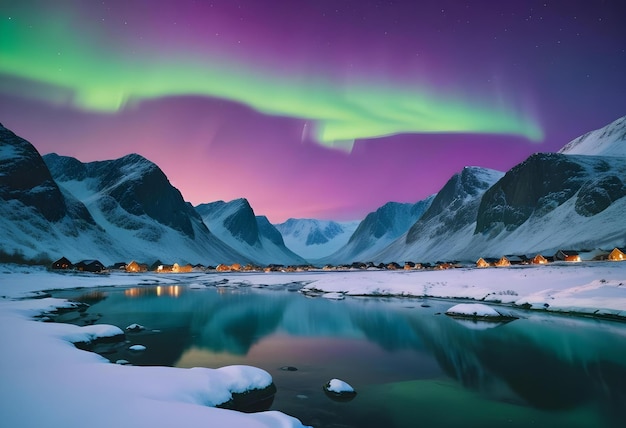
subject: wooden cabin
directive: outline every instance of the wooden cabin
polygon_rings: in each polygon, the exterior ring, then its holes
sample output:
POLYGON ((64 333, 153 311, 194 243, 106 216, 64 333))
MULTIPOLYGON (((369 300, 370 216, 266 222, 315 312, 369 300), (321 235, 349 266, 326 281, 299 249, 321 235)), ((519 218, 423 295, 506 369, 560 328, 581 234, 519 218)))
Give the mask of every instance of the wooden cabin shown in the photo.
POLYGON ((490 265, 490 263, 485 260, 485 259, 481 257, 476 262, 476 267, 481 268, 489 267, 490 265))
POLYGON ((221 272, 227 272, 231 270, 230 266, 223 264, 218 264, 217 268, 216 266, 216 271, 221 272))
POLYGON ((511 262, 509 260, 506 256, 502 256, 494 265, 497 267, 504 267, 511 266, 511 262))
POLYGON ((447 262, 438 262, 435 267, 435 269, 440 270, 445 270, 455 268, 455 266, 453 263, 447 262))
POLYGON ((537 254, 531 261, 530 263, 534 265, 538 265, 547 264, 548 262, 548 261, 543 255, 539 254, 537 254))
POLYGON ((171 265, 166 264, 162 264, 158 266, 156 270, 159 273, 171 273, 173 270, 173 266, 171 265))
POLYGON ((148 266, 145 264, 140 264, 134 260, 127 264, 125 269, 127 273, 128 272, 136 273, 139 272, 145 272, 148 270, 148 266))
POLYGON ((192 272, 193 268, 192 265, 188 264, 186 265, 182 265, 182 266, 177 263, 173 263, 175 264, 172 267, 172 272, 175 273, 187 273, 192 272))
POLYGON ((607 257, 608 260, 615 261, 622 261, 626 260, 626 249, 621 249, 616 247, 611 251, 607 257))
POLYGON ((554 256, 554 260, 557 261, 557 260, 561 261, 572 262, 580 262, 581 260, 580 256, 579 256, 578 252, 571 250, 559 250, 554 256))
POLYGON ((62 270, 64 270, 73 269, 74 267, 70 261, 66 258, 65 257, 61 257, 61 258, 51 264, 51 269, 62 270))
POLYGON ((106 268, 100 261, 96 260, 82 260, 74 266, 76 270, 84 272, 88 272, 97 273, 102 272, 106 270, 106 268))
POLYGON ((507 255, 506 257, 509 261, 512 266, 522 265, 526 265, 530 263, 530 261, 528 257, 524 255, 507 255))

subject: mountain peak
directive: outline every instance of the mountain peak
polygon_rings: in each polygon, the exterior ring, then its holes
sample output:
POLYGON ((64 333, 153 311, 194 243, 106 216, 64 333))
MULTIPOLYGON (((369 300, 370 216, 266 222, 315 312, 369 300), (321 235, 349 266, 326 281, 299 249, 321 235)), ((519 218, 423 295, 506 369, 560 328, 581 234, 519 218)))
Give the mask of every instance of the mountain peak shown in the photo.
POLYGON ((0 134, 0 189, 0 199, 7 200, 16 200, 27 206, 33 207, 45 218, 49 221, 59 221, 68 211, 61 193, 50 172, 39 153, 31 143, 15 134, 5 127, 0 127, 0 134))
POLYGON ((606 156, 626 157, 626 115, 603 127, 587 133, 573 140, 564 146, 558 153, 571 155, 572 154, 606 156))

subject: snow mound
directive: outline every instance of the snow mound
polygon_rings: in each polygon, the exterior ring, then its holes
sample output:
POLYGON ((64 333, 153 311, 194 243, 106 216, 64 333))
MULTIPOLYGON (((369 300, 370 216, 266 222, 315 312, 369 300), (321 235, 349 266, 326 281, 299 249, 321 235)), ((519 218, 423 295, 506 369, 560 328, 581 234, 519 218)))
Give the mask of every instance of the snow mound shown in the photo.
POLYGON ((335 300, 343 300, 345 297, 343 293, 337 292, 329 292, 328 293, 324 293, 321 297, 328 299, 335 300))
POLYGON ((337 379, 332 379, 322 387, 327 396, 328 397, 335 401, 345 402, 353 399, 356 395, 356 391, 347 383, 341 380, 337 379))
POLYGON ((101 338, 110 338, 118 336, 124 336, 124 332, 118 327, 112 325, 100 324, 95 325, 90 325, 81 327, 77 327, 75 331, 69 332, 63 336, 64 339, 73 343, 77 343, 82 342, 87 343, 95 341, 101 338))
POLYGON ((126 327, 126 329, 127 331, 136 332, 140 331, 145 330, 145 327, 139 324, 135 323, 133 323, 126 327))
POLYGON ((134 351, 145 351, 147 348, 143 345, 137 344, 129 347, 129 350, 134 351))
POLYGON ((476 303, 471 303, 469 304, 458 304, 452 307, 446 311, 446 315, 454 316, 467 317, 492 318, 500 319, 504 317, 503 315, 488 305, 476 303))
POLYGON ((344 381, 334 378, 328 382, 328 385, 327 390, 331 392, 340 393, 350 392, 354 392, 354 390, 351 385, 350 385, 344 381))

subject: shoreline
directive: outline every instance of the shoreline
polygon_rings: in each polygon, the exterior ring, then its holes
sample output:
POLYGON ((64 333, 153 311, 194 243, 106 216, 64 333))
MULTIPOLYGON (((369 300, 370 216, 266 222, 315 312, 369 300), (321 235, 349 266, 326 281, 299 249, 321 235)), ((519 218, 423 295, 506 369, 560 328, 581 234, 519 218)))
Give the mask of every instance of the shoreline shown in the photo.
POLYGON ((332 293, 340 297, 387 297, 448 300, 452 302, 465 301, 496 305, 508 308, 624 322, 626 321, 626 262, 583 263, 534 266, 519 266, 496 268, 459 268, 444 270, 400 270, 394 271, 366 270, 288 272, 239 272, 235 273, 199 272, 170 274, 113 272, 107 275, 83 273, 70 275, 40 267, 0 264, 0 298, 12 300, 44 297, 51 292, 72 288, 165 286, 172 285, 192 285, 199 288, 210 287, 235 287, 276 288, 298 285, 301 293, 311 296, 332 293))

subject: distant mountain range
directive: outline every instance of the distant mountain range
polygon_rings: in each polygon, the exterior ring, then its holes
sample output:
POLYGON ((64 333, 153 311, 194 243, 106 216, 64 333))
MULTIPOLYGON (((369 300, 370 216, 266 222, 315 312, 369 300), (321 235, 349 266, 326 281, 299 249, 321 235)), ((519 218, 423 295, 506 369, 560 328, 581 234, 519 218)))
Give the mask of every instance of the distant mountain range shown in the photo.
POLYGON ((220 239, 232 247, 238 249, 247 255, 258 264, 265 265, 273 264, 296 265, 302 265, 308 263, 305 259, 291 251, 286 247, 281 234, 269 221, 266 216, 256 216, 247 200, 242 198, 228 202, 220 201, 198 205, 195 209, 212 232, 220 239))
POLYGON ((273 226, 266 217, 256 215, 247 200, 218 201, 192 207, 155 164, 135 153, 115 160, 83 163, 74 158, 50 154, 41 157, 31 144, 0 125, 0 224, 4 233, 0 238, 0 259, 45 262, 64 256, 74 261, 96 257, 106 264, 134 259, 149 263, 156 261, 201 264, 238 263, 298 265, 312 262, 317 265, 362 262, 433 262, 441 260, 475 261, 478 257, 498 257, 505 254, 552 254, 561 248, 585 250, 626 246, 626 116, 602 128, 588 133, 567 144, 557 153, 536 153, 506 173, 475 167, 467 167, 452 177, 436 194, 414 204, 390 202, 369 214, 360 222, 339 222, 311 219, 291 219, 273 226))
POLYGON ((355 261, 371 261, 377 254, 409 229, 424 213, 429 207, 434 199, 434 195, 415 204, 390 202, 381 207, 374 212, 369 214, 359 224, 355 231, 344 246, 331 254, 318 260, 318 264, 349 264, 355 261))
POLYGON ((307 219, 297 219, 291 218, 283 223, 275 225, 277 230, 281 233, 288 248, 310 261, 314 262, 336 251, 347 243, 359 224, 359 221, 349 222, 338 222, 325 220, 307 219))

